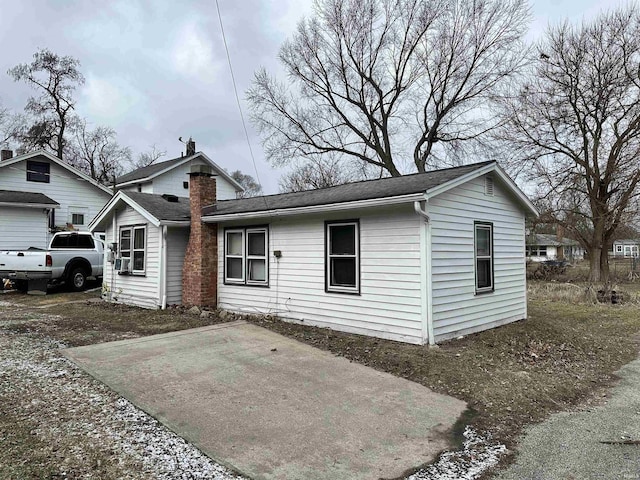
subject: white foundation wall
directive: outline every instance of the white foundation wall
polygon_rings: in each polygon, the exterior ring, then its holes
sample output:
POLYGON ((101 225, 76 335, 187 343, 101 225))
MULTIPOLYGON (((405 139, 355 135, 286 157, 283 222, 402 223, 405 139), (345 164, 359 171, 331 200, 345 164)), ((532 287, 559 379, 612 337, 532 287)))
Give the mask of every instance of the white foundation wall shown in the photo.
POLYGON ((494 196, 485 195, 485 178, 481 177, 453 189, 430 200, 428 206, 428 213, 431 219, 432 237, 432 275, 434 336, 437 341, 479 331, 526 318, 525 220, 524 213, 495 177, 494 196), (494 256, 494 292, 475 294, 474 221, 493 222, 494 256))
POLYGON ((219 264, 218 303, 220 308, 241 312, 274 314, 283 319, 350 332, 413 343, 423 343, 423 325, 421 316, 420 235, 420 221, 411 204, 384 210, 352 211, 340 216, 319 216, 264 220, 255 224, 269 224, 269 287, 225 285, 223 274, 225 227, 248 225, 236 224, 219 224, 219 264), (325 292, 325 220, 335 220, 358 219, 360 223, 360 251, 361 295, 354 295, 325 292), (280 250, 283 256, 277 261, 273 254, 273 250, 280 250))
POLYGON ((119 243, 119 233, 120 227, 146 225, 146 232, 145 275, 120 275, 114 269, 114 264, 105 261, 104 268, 103 282, 108 288, 108 293, 104 298, 109 301, 149 308, 158 308, 161 304, 159 288, 159 267, 160 263, 159 252, 159 228, 149 223, 146 219, 129 207, 119 206, 116 215, 116 226, 115 233, 111 222, 106 228, 106 243, 114 242, 119 243))

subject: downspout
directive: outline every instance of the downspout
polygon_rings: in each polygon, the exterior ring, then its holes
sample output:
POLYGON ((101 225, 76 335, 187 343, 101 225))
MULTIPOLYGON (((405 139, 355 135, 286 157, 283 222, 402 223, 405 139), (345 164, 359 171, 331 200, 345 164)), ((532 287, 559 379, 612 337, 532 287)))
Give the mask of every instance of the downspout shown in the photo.
POLYGON ((423 312, 423 317, 426 317, 426 333, 429 345, 435 345, 433 322, 432 276, 432 247, 431 222, 426 210, 426 204, 428 200, 423 201, 414 201, 414 210, 424 221, 421 230, 420 239, 421 237, 421 256, 426 254, 426 262, 421 260, 421 277, 424 283, 421 292, 421 304, 423 312))
POLYGON ((167 225, 160 225, 160 240, 161 250, 159 282, 160 291, 161 299, 161 309, 166 309, 167 305, 166 282, 167 274, 166 276, 167 266, 167 225))

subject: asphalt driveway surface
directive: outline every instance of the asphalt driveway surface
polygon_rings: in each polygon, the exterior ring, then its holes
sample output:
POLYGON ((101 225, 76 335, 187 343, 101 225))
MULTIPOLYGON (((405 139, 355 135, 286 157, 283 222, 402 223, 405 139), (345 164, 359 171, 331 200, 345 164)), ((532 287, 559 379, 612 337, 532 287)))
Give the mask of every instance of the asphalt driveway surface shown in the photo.
POLYGON ((224 324, 142 338, 67 349, 66 355, 88 372, 189 440, 214 459, 254 479, 370 479, 399 477, 408 470, 433 460, 440 451, 449 447, 448 432, 466 406, 459 400, 435 393, 423 386, 349 361, 245 322, 224 324))
POLYGON ((526 433, 518 449, 519 453, 515 463, 496 477, 499 480, 588 480, 594 479, 621 480, 640 478, 640 359, 625 365, 618 373, 622 380, 607 395, 605 404, 585 411, 556 414, 546 421, 529 429, 526 433))

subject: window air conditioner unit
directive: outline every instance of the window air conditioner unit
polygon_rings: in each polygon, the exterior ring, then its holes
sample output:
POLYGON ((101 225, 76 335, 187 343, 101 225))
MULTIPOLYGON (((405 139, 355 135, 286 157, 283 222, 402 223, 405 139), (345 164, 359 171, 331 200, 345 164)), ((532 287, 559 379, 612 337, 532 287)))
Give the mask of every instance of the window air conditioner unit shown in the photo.
POLYGON ((115 262, 115 267, 114 265, 115 270, 119 272, 121 274, 126 274, 130 273, 130 258, 117 258, 115 262))

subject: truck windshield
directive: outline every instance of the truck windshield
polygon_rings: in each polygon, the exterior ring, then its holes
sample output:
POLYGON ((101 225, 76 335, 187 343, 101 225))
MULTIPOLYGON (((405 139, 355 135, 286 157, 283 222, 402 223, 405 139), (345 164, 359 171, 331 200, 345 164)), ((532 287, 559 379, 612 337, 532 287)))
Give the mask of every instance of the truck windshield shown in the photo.
POLYGON ((94 245, 93 238, 89 235, 68 234, 70 235, 59 235, 54 238, 51 245, 51 248, 89 248, 93 249, 94 245))

